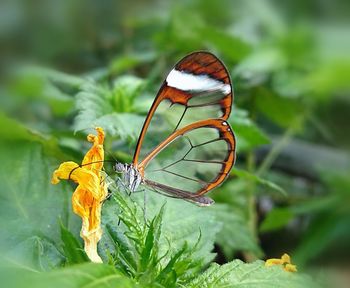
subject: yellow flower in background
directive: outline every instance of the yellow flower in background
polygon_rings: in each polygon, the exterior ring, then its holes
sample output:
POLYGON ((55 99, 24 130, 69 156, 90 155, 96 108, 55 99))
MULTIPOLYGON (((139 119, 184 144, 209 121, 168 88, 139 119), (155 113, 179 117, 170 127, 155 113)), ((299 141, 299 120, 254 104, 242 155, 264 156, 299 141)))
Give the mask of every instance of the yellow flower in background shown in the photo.
POLYGON ((72 203, 73 211, 82 218, 82 228, 80 234, 84 241, 84 250, 92 262, 103 262, 97 252, 97 244, 102 235, 101 222, 101 210, 103 202, 106 198, 108 193, 104 179, 104 175, 102 171, 103 166, 104 154, 103 144, 104 140, 104 133, 103 128, 96 127, 97 135, 88 135, 87 140, 94 144, 86 154, 81 165, 71 161, 62 163, 56 171, 54 171, 51 182, 56 185, 61 179, 72 180, 78 184, 78 185, 72 196, 72 203))
POLYGON ((265 263, 266 268, 267 267, 275 265, 282 265, 284 270, 290 272, 297 272, 297 268, 296 265, 291 264, 291 260, 289 255, 285 253, 285 254, 281 255, 283 256, 279 259, 275 258, 267 259, 265 263))

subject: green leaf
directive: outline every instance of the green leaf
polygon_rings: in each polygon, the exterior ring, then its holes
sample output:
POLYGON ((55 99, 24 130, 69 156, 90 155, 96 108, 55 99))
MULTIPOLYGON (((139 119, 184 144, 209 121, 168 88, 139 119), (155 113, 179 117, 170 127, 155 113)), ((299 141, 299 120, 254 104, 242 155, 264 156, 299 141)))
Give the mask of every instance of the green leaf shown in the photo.
POLYGON ((113 84, 112 91, 112 104, 115 112, 128 112, 133 111, 134 106, 134 101, 141 93, 145 86, 145 82, 143 79, 133 76, 129 75, 125 75, 116 79, 113 84))
POLYGON ((231 174, 240 178, 248 180, 253 181, 266 187, 271 189, 272 191, 276 191, 283 195, 283 196, 287 196, 287 194, 285 190, 281 187, 275 183, 268 180, 262 178, 245 170, 239 169, 234 167, 231 171, 231 174))
POLYGON ((117 73, 121 73, 125 71, 138 66, 141 64, 147 63, 155 59, 155 54, 153 53, 139 53, 137 54, 133 54, 121 55, 113 60, 109 66, 109 72, 113 74, 117 73))
POLYGON ((248 118, 248 112, 245 110, 234 108, 232 114, 230 118, 230 122, 237 139, 237 149, 239 152, 248 151, 252 149, 261 145, 267 144, 271 143, 267 135, 255 125, 255 123, 248 118))
MULTIPOLYGON (((74 105, 73 98, 71 94, 75 93, 84 80, 74 76, 69 75, 53 70, 40 67, 22 67, 18 69, 8 85, 8 93, 11 95, 7 99, 3 99, 2 107, 7 111, 16 112, 16 108, 21 107, 22 114, 26 115, 25 120, 30 119, 31 125, 37 125, 41 128, 36 122, 37 117, 45 117, 46 122, 49 115, 52 121, 55 116, 67 116, 71 112, 74 105), (27 115, 34 114, 33 119, 27 115), (45 110, 45 115, 40 114, 45 110)), ((23 117, 23 115, 16 115, 17 113, 14 114, 18 117, 23 117)))
POLYGON ((347 58, 345 61, 335 60, 325 63, 313 71, 303 79, 302 78, 301 82, 311 93, 312 91, 311 95, 315 95, 322 99, 327 99, 337 93, 345 92, 350 90, 350 83, 349 79, 350 71, 350 62, 347 58))
POLYGON ((8 135, 0 146, 0 160, 3 165, 0 168, 0 180, 2 184, 0 195, 0 248, 2 256, 19 265, 40 271, 49 270, 63 264, 65 260, 65 256, 62 250, 61 238, 58 219, 61 219, 62 223, 77 235, 79 235, 79 218, 73 214, 70 206, 73 189, 68 183, 63 182, 59 185, 55 186, 50 183, 52 172, 58 167, 58 162, 52 155, 63 157, 62 153, 57 147, 55 141, 47 137, 27 129, 13 120, 4 117, 6 126, 0 125, 5 132, 9 128, 8 135))
MULTIPOLYGON (((159 255, 165 255, 168 251, 175 253, 181 249, 186 241, 189 246, 193 246, 197 243, 198 237, 202 232, 202 237, 195 254, 194 258, 204 258, 206 262, 212 260, 214 255, 210 252, 213 248, 216 233, 220 230, 220 226, 215 219, 213 212, 208 209, 203 209, 180 199, 173 199, 157 194, 152 191, 146 191, 147 195, 147 218, 151 219, 158 214, 160 208, 166 203, 162 224, 162 233, 159 242, 159 255), (171 242, 171 247, 168 246, 171 242)), ((115 219, 116 209, 113 203, 106 203, 104 210, 105 223, 109 223, 115 226, 116 218, 115 219)), ((143 193, 137 193, 132 195, 132 199, 137 202, 139 207, 143 207, 143 193)), ((143 212, 138 207, 138 211, 130 211, 135 217, 135 223, 142 221, 143 217, 143 212)), ((141 237, 141 232, 135 227, 133 230, 141 237)), ((125 211, 119 216, 124 217, 125 211)), ((170 253, 167 257, 171 257, 170 253)))
POLYGON ((263 221, 260 226, 260 231, 263 232, 267 232, 279 229, 287 225, 290 221, 295 215, 294 214, 290 209, 284 208, 275 208, 268 213, 266 217, 263 221))
POLYGON ((133 81, 128 77, 124 77, 116 82, 115 90, 110 90, 100 86, 92 82, 87 82, 82 87, 82 91, 76 95, 76 106, 78 111, 78 115, 75 119, 74 127, 75 131, 90 129, 97 126, 104 128, 109 135, 122 137, 122 139, 131 138, 136 138, 145 118, 134 114, 126 113, 133 111, 133 101, 138 95, 142 85, 143 81, 133 81))
MULTIPOLYGON (((298 118, 305 113, 305 108, 298 99, 282 97, 277 95, 265 88, 260 88, 256 90, 255 98, 256 104, 260 112, 264 115, 270 120, 274 123, 284 128, 290 127, 296 121, 294 120, 298 118)), ((300 129, 301 127, 300 123, 298 127, 296 127, 300 129)))
POLYGON ((101 243, 103 248, 99 248, 99 255, 103 255, 104 259, 109 259, 109 263, 114 265, 119 270, 124 272, 124 274, 134 277, 136 275, 138 255, 134 246, 130 242, 126 236, 120 231, 119 227, 115 228, 110 225, 106 225, 104 231, 107 234, 104 234, 104 238, 101 243), (105 240, 107 237, 108 241, 105 240))
POLYGON ((26 67, 22 67, 19 73, 25 76, 31 75, 42 78, 43 79, 48 79, 56 83, 58 83, 77 88, 84 83, 85 79, 72 75, 55 70, 38 66, 28 66, 26 67))
POLYGON ((308 227, 304 232, 302 236, 303 241, 298 245, 293 255, 298 264, 303 265, 307 264, 312 259, 317 258, 323 253, 332 249, 336 244, 338 248, 348 244, 350 239, 349 227, 350 223, 350 215, 348 207, 348 203, 350 187, 349 171, 340 170, 335 172, 328 169, 323 171, 322 178, 326 185, 325 191, 330 192, 323 196, 318 195, 300 203, 289 207, 296 215, 300 215, 312 213, 308 227))
POLYGON ((63 153, 58 146, 58 141, 53 137, 49 135, 45 135, 37 131, 31 129, 27 127, 21 123, 7 116, 0 111, 0 133, 3 140, 11 142, 16 141, 31 141, 36 142, 42 144, 45 149, 45 152, 51 155, 54 155, 58 157, 63 157, 63 153))
POLYGON ((294 251, 293 257, 297 263, 303 266, 309 262, 310 260, 318 258, 326 249, 332 247, 334 245, 345 245, 349 242, 350 236, 349 230, 348 228, 350 224, 350 215, 338 215, 335 213, 323 213, 325 214, 315 215, 311 224, 303 235, 303 240, 294 251))
POLYGON ((233 73, 236 77, 240 77, 247 81, 251 82, 255 84, 265 81, 268 74, 282 69, 286 64, 286 59, 282 52, 278 49, 272 48, 262 48, 252 53, 242 61, 236 66, 233 73))
POLYGON ((142 283, 151 285, 155 281, 167 287, 171 287, 180 281, 184 282, 204 265, 213 259, 212 249, 215 235, 218 230, 218 224, 214 222, 213 213, 208 210, 204 210, 181 200, 168 199, 148 191, 146 216, 142 209, 143 196, 132 195, 133 199, 123 193, 116 192, 113 199, 118 203, 119 209, 110 200, 104 207, 103 219, 105 228, 107 226, 108 233, 104 234, 99 244, 101 254, 104 259, 108 256, 101 247, 105 247, 114 260, 112 263, 142 283), (181 214, 182 218, 177 216, 180 208, 185 208, 181 214), (122 224, 118 226, 116 217, 118 214, 122 224), (168 200, 165 209, 161 208, 164 204, 164 200, 168 200), (203 228, 203 237, 197 238, 203 228), (152 221, 144 222, 145 216, 152 221), (132 256, 134 261, 129 261, 132 256))
POLYGON ((176 282, 176 278, 175 280, 174 277, 178 276, 174 268, 176 263, 186 250, 188 248, 186 244, 185 243, 184 247, 171 257, 171 258, 164 268, 161 270, 156 279, 157 282, 166 283, 176 282))
POLYGON ((145 117, 133 114, 127 113, 110 113, 112 114, 105 115, 95 120, 93 125, 96 126, 103 127, 107 134, 113 136, 118 136, 123 139, 129 139, 136 140, 139 135, 142 125, 145 119, 145 117))
POLYGON ((251 252, 257 255, 261 256, 262 252, 257 243, 256 239, 252 234, 249 228, 245 214, 240 207, 231 205, 225 204, 216 203, 212 208, 214 211, 218 222, 223 223, 223 226, 217 236, 217 243, 223 251, 227 259, 232 259, 234 253, 240 251, 247 252, 251 252))
POLYGON ((161 223, 164 211, 164 207, 163 205, 158 215, 156 215, 154 219, 151 222, 145 240, 144 246, 141 255, 141 261, 140 265, 141 271, 145 271, 147 267, 148 266, 152 265, 157 260, 157 256, 158 250, 157 252, 156 246, 158 246, 158 243, 161 232, 161 223))
POLYGON ((50 183, 51 174, 58 164, 53 165, 47 156, 45 157, 43 146, 37 142, 17 141, 9 144, 1 143, 0 160, 2 164, 0 168, 0 179, 2 186, 0 197, 0 249, 2 256, 12 260, 22 266, 41 271, 48 270, 63 264, 65 259, 61 249, 61 240, 58 218, 62 219, 65 226, 78 235, 79 219, 73 215, 70 205, 70 199, 73 188, 65 183, 55 186, 50 183))
MULTIPOLYGON (((87 263, 58 269, 54 271, 42 273, 35 273, 22 269, 9 267, 3 268, 4 278, 2 278, 3 284, 6 283, 5 287, 14 288, 30 287, 41 288, 47 287, 54 288, 60 288, 65 287, 70 288, 85 287, 108 288, 113 287, 128 288, 139 287, 130 279, 120 273, 121 272, 116 271, 114 267, 101 264, 87 263)), ((0 270, 0 275, 2 274, 0 270)))
POLYGON ((200 35, 204 41, 208 46, 212 46, 219 50, 222 53, 229 59, 236 62, 240 60, 250 53, 250 46, 241 39, 221 30, 208 26, 206 26, 198 29, 200 35))
POLYGON ((239 260, 236 260, 221 266, 217 264, 213 264, 204 272, 186 286, 189 288, 210 288, 214 287, 216 288, 225 287, 268 288, 272 287, 277 288, 283 288, 288 287, 290 288, 319 287, 319 285, 306 276, 298 273, 293 273, 285 271, 280 266, 270 267, 265 267, 263 260, 247 264, 239 260))
POLYGON ((72 233, 68 230, 66 229, 62 223, 60 223, 61 231, 61 237, 63 244, 63 249, 65 253, 64 252, 68 264, 77 264, 85 262, 89 262, 89 259, 84 250, 82 246, 72 233))

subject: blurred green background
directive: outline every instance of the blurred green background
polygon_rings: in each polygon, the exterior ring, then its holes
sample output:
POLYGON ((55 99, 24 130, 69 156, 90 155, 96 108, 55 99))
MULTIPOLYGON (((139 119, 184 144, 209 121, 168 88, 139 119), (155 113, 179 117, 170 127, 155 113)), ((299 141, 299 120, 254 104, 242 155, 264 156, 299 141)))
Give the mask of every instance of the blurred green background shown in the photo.
MULTIPOLYGON (((1 173, 0 213, 2 220, 1 226, 7 231, 10 222, 15 226, 19 217, 27 217, 19 202, 41 211, 42 215, 59 207, 41 200, 39 190, 49 191, 48 179, 54 167, 62 160, 79 159, 84 150, 84 133, 95 125, 102 125, 111 137, 106 147, 118 160, 129 161, 143 120, 160 84, 176 61, 192 51, 207 50, 216 54, 226 65, 231 74, 235 93, 235 106, 230 120, 238 140, 237 165, 229 181, 210 195, 216 199, 217 218, 224 224, 216 239, 217 262, 223 263, 234 258, 248 259, 277 257, 287 251, 298 266, 313 271, 327 271, 339 279, 345 279, 350 271, 350 121, 350 72, 349 1, 255 0, 245 1, 241 0, 117 1, 106 0, 98 1, 23 1, 5 0, 0 3, 0 64, 2 85, 0 90, 1 173), (40 150, 31 143, 40 143, 40 150), (83 131, 74 136, 73 131, 83 131)), ((0 244, 5 248, 8 241, 16 241, 13 235, 2 237, 0 244)))

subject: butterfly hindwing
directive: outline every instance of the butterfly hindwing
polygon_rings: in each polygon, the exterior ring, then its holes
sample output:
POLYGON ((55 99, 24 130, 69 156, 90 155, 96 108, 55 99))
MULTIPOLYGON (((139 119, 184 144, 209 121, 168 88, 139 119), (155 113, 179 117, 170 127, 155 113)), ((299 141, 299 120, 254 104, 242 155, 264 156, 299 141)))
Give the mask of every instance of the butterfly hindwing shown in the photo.
POLYGON ((171 135, 139 164, 138 169, 143 174, 144 182, 149 185, 166 188, 173 191, 177 190, 179 195, 183 194, 189 197, 197 197, 206 193, 223 182, 233 166, 235 159, 235 148, 236 144, 234 136, 229 125, 225 120, 217 119, 210 119, 194 123, 178 130, 171 135))

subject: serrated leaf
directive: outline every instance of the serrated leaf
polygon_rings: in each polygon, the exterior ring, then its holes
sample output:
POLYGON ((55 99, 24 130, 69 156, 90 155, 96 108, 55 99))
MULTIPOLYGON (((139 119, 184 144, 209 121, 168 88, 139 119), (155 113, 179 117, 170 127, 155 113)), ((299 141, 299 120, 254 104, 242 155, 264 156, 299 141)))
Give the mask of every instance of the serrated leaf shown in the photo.
POLYGON ((75 131, 80 131, 86 129, 90 129, 97 126, 104 128, 109 135, 118 136, 123 139, 129 138, 133 139, 137 137, 138 133, 141 128, 144 118, 135 114, 127 113, 133 111, 133 101, 138 95, 143 86, 143 81, 133 79, 136 77, 126 76, 115 81, 115 87, 113 91, 104 87, 100 86, 93 82, 87 82, 82 87, 82 91, 76 95, 76 106, 78 111, 78 115, 75 119, 74 126, 75 131))
POLYGON ((111 98, 114 111, 119 112, 129 112, 133 111, 133 107, 135 98, 138 97, 145 86, 145 81, 142 79, 135 76, 129 75, 125 75, 116 79, 113 84, 112 90, 112 94, 111 98))
MULTIPOLYGON (((220 225, 214 222, 214 216, 211 211, 202 209, 184 201, 165 198, 163 196, 152 193, 148 190, 147 201, 147 219, 154 219, 152 224, 147 227, 142 223, 143 213, 141 208, 143 205, 143 196, 138 194, 132 195, 133 201, 127 197, 117 193, 114 198, 117 202, 122 212, 119 216, 123 224, 118 227, 119 232, 126 236, 136 251, 135 258, 140 264, 132 276, 144 283, 152 283, 163 270, 162 276, 158 280, 164 284, 165 282, 169 287, 178 281, 190 278, 191 273, 197 271, 207 263, 213 259, 212 249, 215 235, 220 225), (164 212, 164 218, 159 216, 159 209, 164 205, 165 199, 167 203, 164 212), (160 234, 160 229, 154 229, 159 226, 161 217, 162 219, 162 233, 160 234), (178 253, 185 247, 190 247, 186 253, 178 253), (204 236, 197 240, 202 228, 204 236), (181 217, 177 216, 181 209, 181 217), (196 246, 195 250, 189 250, 196 246), (148 232, 144 233, 145 227, 148 232)), ((116 216, 119 212, 116 211, 116 207, 109 203, 105 204, 103 217, 104 221, 104 225, 115 226, 117 221, 116 216)), ((99 244, 100 247, 107 247, 111 248, 110 252, 115 255, 119 252, 114 248, 105 234, 99 244)), ((120 257, 118 261, 125 261, 120 257)))
POLYGON ((188 288, 218 288, 222 287, 259 288, 283 288, 287 287, 292 288, 305 288, 303 287, 314 288, 319 287, 319 285, 310 278, 302 274, 288 272, 283 270, 282 267, 277 266, 273 267, 265 267, 263 260, 247 264, 239 260, 236 260, 221 266, 217 264, 213 264, 202 274, 187 285, 188 288))
POLYGON ((177 278, 182 275, 177 274, 175 265, 178 264, 179 259, 185 252, 188 248, 186 244, 185 244, 181 250, 180 250, 175 254, 174 254, 166 265, 160 272, 155 280, 157 282, 161 283, 167 287, 174 286, 170 284, 172 284, 176 283, 177 278))
MULTIPOLYGON (((182 200, 177 200, 162 196, 150 191, 146 191, 147 195, 147 218, 153 218, 165 202, 166 204, 166 208, 164 212, 162 234, 160 238, 160 255, 164 255, 169 249, 169 242, 170 240, 172 250, 179 251, 187 240, 189 246, 197 244, 196 243, 201 230, 202 232, 202 239, 199 245, 195 257, 204 257, 208 262, 214 257, 211 252, 216 234, 220 230, 220 225, 215 221, 215 217, 212 211, 198 207, 182 200), (181 211, 181 217, 179 217, 179 211, 181 211)), ((116 208, 111 204, 107 203, 104 209, 104 217, 107 223, 115 226, 116 216, 116 208)), ((143 205, 143 195, 138 195, 143 193, 137 193, 131 197, 139 203, 141 208, 143 205)))
POLYGON ((120 231, 119 227, 113 227, 109 225, 106 225, 105 233, 105 237, 110 239, 110 241, 103 241, 104 245, 100 245, 99 254, 103 256, 105 259, 112 258, 110 262, 116 266, 119 270, 124 271, 125 274, 132 276, 136 274, 138 256, 134 248, 128 240, 126 236, 120 231), (119 263, 116 263, 115 259, 119 259, 119 263))
POLYGON ((123 139, 128 139, 136 140, 138 136, 143 123, 145 118, 143 116, 139 116, 134 114, 126 113, 110 113, 112 114, 105 115, 99 118, 94 121, 94 126, 103 127, 107 134, 113 136, 118 136, 123 139))
POLYGON ((261 256, 262 252, 258 245, 256 240, 250 231, 248 225, 246 217, 239 207, 234 207, 231 205, 216 203, 212 208, 215 213, 217 221, 223 224, 223 226, 219 233, 218 233, 216 242, 219 244, 225 255, 228 259, 232 259, 234 252, 242 251, 247 252, 251 252, 257 255, 261 256))
POLYGON ((158 243, 161 232, 161 223, 164 211, 164 207, 163 205, 160 211, 151 222, 146 236, 144 245, 143 250, 140 256, 141 256, 141 266, 141 271, 147 270, 146 269, 149 264, 151 266, 155 262, 158 252, 158 243))

